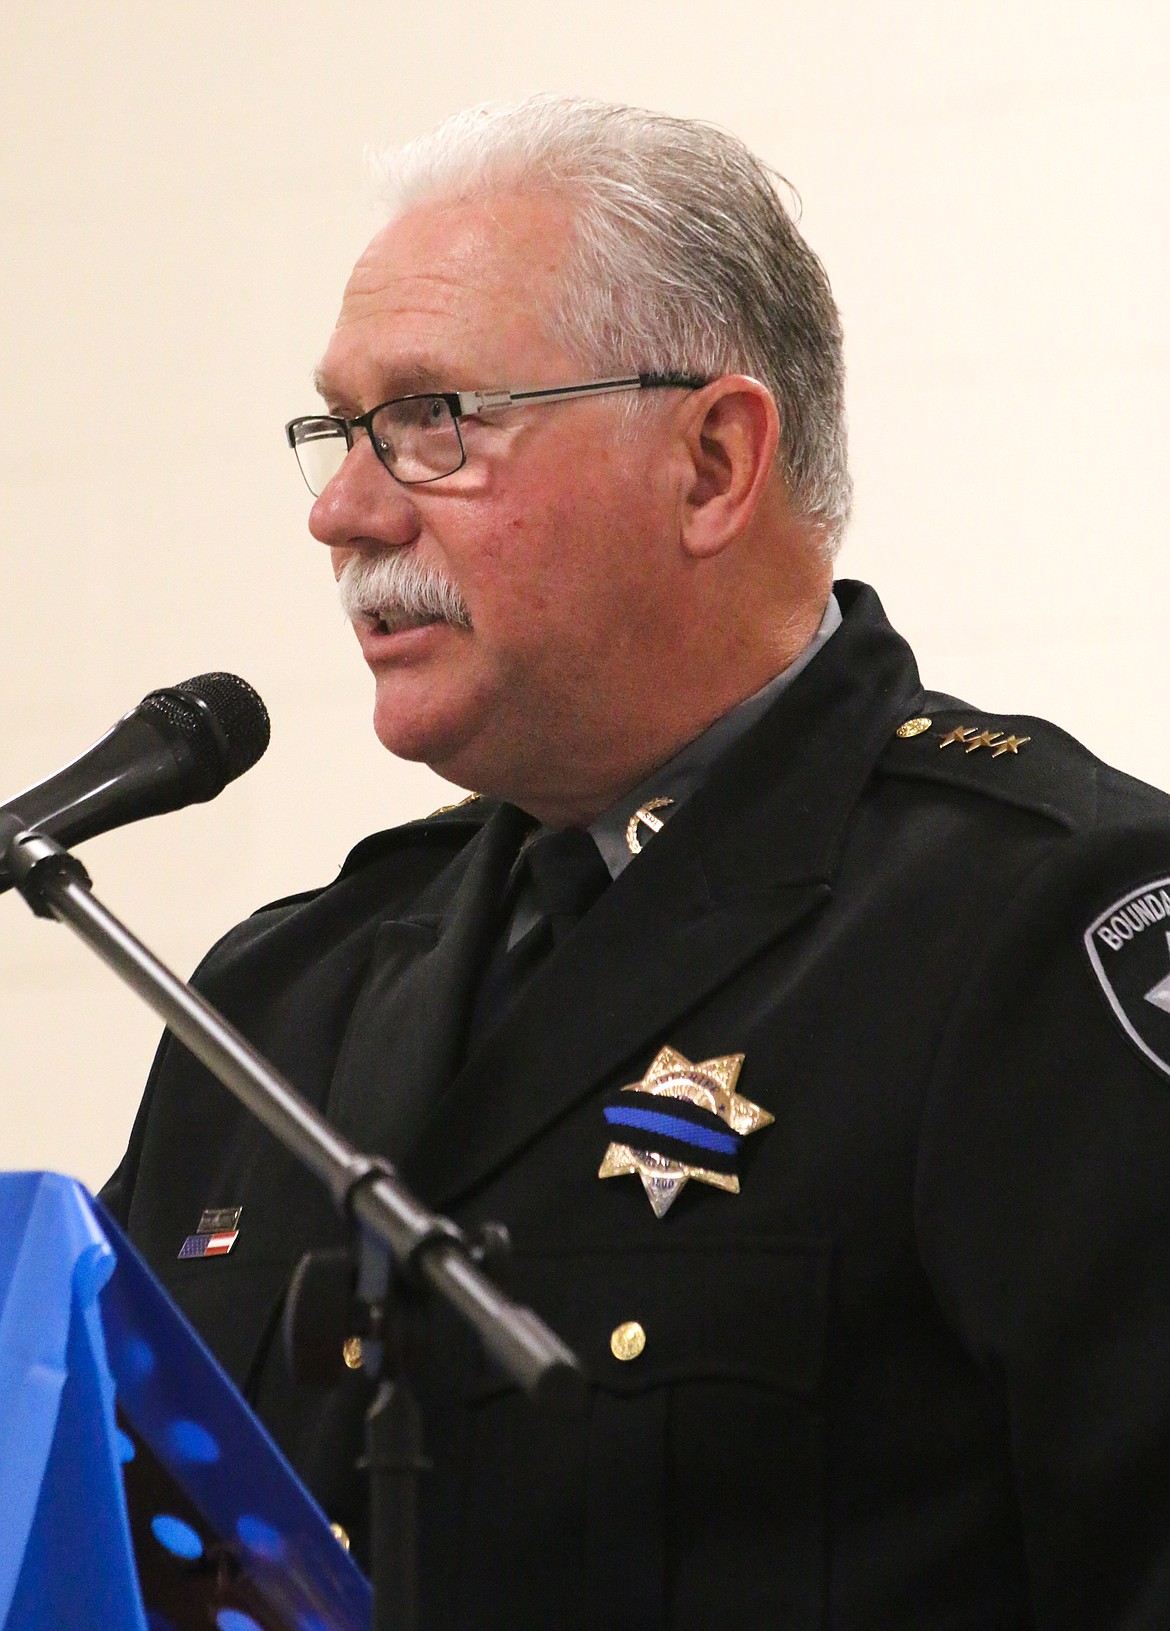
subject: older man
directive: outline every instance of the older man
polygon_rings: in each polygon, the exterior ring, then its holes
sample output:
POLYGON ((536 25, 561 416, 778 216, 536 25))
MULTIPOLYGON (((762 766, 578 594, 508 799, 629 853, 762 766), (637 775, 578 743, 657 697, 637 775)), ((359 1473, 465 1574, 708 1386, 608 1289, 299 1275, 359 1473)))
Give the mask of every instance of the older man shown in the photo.
MULTIPOLYGON (((572 1424, 538 1419, 439 1309, 410 1344, 432 1459, 423 1512, 423 1616, 428 1627, 1124 1629, 1170 1625, 1170 950, 1170 806, 1041 721, 996 716, 928 691, 870 589, 831 581, 831 555, 848 513, 839 327, 826 280, 762 169, 738 142, 703 126, 595 104, 542 100, 454 121, 400 159, 395 212, 356 265, 318 375, 325 409, 288 427, 354 628, 376 680, 375 729, 389 750, 429 764, 480 798, 358 845, 332 886, 268 908, 227 937, 202 966, 200 984, 348 1135, 392 1157, 424 1196, 468 1224, 501 1217, 514 1234, 510 1281, 584 1356, 593 1383, 588 1413, 572 1424)), ((327 1506, 364 1550, 359 1377, 317 1396, 288 1382, 272 1334, 299 1253, 340 1237, 325 1198, 177 1045, 164 1043, 111 1201, 327 1506), (177 1259, 205 1207, 244 1208, 230 1258, 177 1259)))

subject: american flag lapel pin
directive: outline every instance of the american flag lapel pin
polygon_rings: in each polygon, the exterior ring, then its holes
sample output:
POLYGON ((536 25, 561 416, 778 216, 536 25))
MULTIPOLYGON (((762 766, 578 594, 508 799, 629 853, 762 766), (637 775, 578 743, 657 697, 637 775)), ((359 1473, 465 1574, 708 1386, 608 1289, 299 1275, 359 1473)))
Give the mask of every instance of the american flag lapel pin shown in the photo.
POLYGON ((242 1214, 242 1207, 206 1208, 201 1215, 198 1230, 185 1239, 178 1254, 179 1259, 187 1259, 228 1255, 239 1235, 239 1221, 242 1214))

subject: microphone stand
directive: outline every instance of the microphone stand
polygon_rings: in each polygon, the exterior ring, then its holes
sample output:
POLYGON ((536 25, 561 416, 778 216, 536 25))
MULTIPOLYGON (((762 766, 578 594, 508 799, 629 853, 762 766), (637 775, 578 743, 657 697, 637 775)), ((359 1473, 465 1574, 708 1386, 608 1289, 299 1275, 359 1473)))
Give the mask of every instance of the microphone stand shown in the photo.
POLYGON ((371 1549, 375 1631, 413 1631, 417 1624, 416 1535, 417 1477, 423 1466, 419 1411, 403 1380, 386 1375, 397 1356, 392 1331, 391 1265, 404 1288, 436 1291, 470 1325, 497 1366, 542 1406, 564 1413, 582 1407, 585 1379, 579 1360, 533 1311, 512 1301, 483 1272, 480 1265, 507 1235, 494 1224, 474 1243, 451 1221, 430 1211, 402 1184, 391 1164, 354 1148, 195 990, 176 976, 93 895, 90 877, 78 859, 42 833, 22 830, 18 816, 0 815, 0 856, 34 914, 64 922, 159 1014, 173 1034, 328 1188, 339 1211, 355 1225, 358 1241, 356 1294, 369 1340, 363 1340, 363 1367, 380 1381, 367 1421, 367 1465, 371 1479, 371 1549))

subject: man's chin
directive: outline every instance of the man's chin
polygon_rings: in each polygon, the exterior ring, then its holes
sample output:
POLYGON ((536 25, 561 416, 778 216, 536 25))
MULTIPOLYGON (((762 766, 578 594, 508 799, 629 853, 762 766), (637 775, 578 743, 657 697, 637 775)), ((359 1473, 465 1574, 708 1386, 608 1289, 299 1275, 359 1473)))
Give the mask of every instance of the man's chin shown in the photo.
POLYGON ((380 743, 395 756, 409 761, 423 763, 445 775, 443 767, 462 757, 468 742, 475 734, 472 712, 467 699, 451 695, 438 681, 423 682, 422 676, 390 672, 377 674, 373 718, 374 731, 380 743))

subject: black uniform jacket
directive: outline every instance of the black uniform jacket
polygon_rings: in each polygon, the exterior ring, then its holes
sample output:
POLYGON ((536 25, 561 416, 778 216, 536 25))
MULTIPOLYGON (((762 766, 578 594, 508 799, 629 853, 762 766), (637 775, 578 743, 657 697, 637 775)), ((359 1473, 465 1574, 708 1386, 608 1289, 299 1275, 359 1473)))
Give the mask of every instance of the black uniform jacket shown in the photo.
MULTIPOLYGON (((1170 872, 1170 800, 1105 766, 1047 722, 988 714, 922 689, 911 654, 865 586, 839 584, 843 628, 543 964, 513 1010, 465 1057, 465 1022, 524 822, 516 810, 482 800, 364 841, 331 886, 266 908, 226 937, 200 967, 198 985, 351 1138, 392 1157, 425 1200, 467 1225, 502 1219, 515 1241, 507 1282, 580 1352, 593 1382, 587 1412, 574 1421, 545 1419, 496 1374, 442 1309, 417 1332, 413 1365, 432 1460, 423 1515, 423 1593, 427 1628, 736 1628, 1117 1631, 1170 1626, 1170 1066, 1170 1014, 1137 989, 1170 969, 1157 888, 1170 872), (603 1110, 668 1045, 693 1062, 742 1053, 738 1092, 775 1118, 741 1143, 738 1194, 692 1178, 660 1220, 636 1176, 597 1176, 613 1132, 603 1110), (1099 978, 1084 936, 1110 910, 1117 961, 1099 978), (615 1358, 610 1333, 637 1320, 646 1338, 636 1358, 615 1358)), ((325 1194, 177 1044, 164 1040, 110 1202, 180 1303, 257 1405, 328 1511, 361 1538, 360 1376, 320 1395, 286 1383, 272 1336, 289 1273, 304 1249, 342 1238, 325 1194), (244 1207, 231 1256, 179 1262, 179 1247, 208 1206, 244 1207)))

